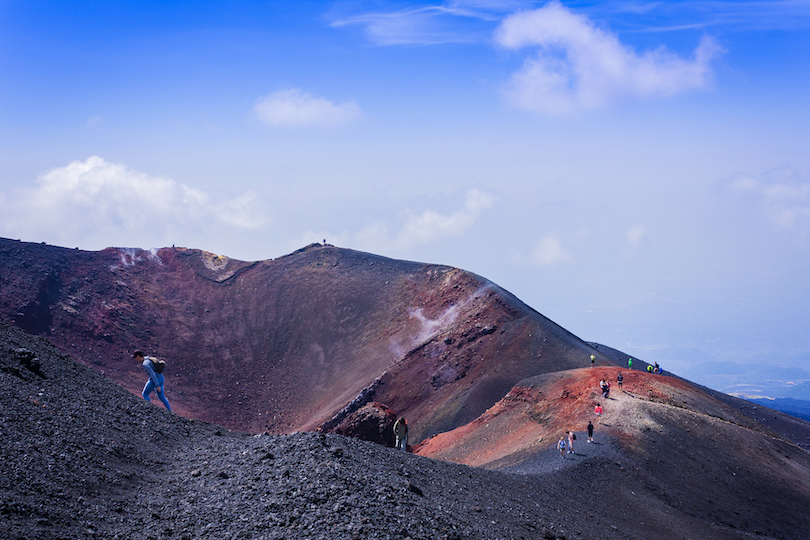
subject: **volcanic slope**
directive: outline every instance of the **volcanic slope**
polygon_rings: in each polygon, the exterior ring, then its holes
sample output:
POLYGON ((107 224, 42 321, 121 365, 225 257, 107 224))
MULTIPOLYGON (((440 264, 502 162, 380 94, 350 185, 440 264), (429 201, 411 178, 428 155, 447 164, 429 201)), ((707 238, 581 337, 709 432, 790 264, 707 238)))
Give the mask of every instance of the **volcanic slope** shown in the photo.
POLYGON ((605 366, 570 370, 536 376, 520 382, 501 400, 473 422, 426 440, 415 449, 418 454, 465 464, 528 474, 592 466, 595 477, 601 477, 607 467, 614 477, 625 476, 614 485, 594 489, 604 496, 624 498, 630 510, 613 509, 629 519, 648 524, 651 539, 666 517, 677 512, 719 527, 776 537, 801 538, 807 531, 810 502, 810 453, 798 443, 808 441, 810 423, 767 409, 769 421, 775 429, 789 427, 778 433, 748 413, 751 403, 721 399, 682 379, 605 366), (569 430, 578 434, 573 453, 562 460, 553 445, 569 430), (601 394, 599 383, 603 378, 614 385, 608 399, 601 394), (591 420, 595 428, 594 443, 588 443, 586 427, 591 420), (624 375, 623 387, 618 389, 616 382, 619 371, 624 375), (594 412, 597 403, 604 409, 601 419, 594 412))
MULTIPOLYGON (((745 501, 715 522, 704 519, 706 514, 670 506, 650 494, 663 486, 645 485, 646 477, 610 452, 588 457, 584 450, 565 462, 565 466, 537 466, 517 472, 500 472, 439 461, 332 434, 248 435, 175 415, 147 403, 91 369, 81 365, 46 342, 0 322, 0 538, 15 540, 110 538, 195 539, 372 539, 561 540, 678 539, 687 540, 806 539, 807 515, 802 512, 786 517, 776 513, 786 508, 776 504, 772 525, 737 527, 756 509, 745 501), (803 521, 803 531, 794 526, 803 521)), ((670 487, 675 497, 687 497, 677 478, 670 487)), ((682 460, 691 447, 687 444, 675 454, 682 460)), ((692 458, 704 462, 717 457, 697 455, 692 458)), ((706 484, 714 479, 703 477, 695 484, 706 484)), ((683 462, 668 462, 677 471, 683 462)), ((610 411, 606 423, 615 422, 610 411)), ((783 497, 797 495, 789 489, 783 497)), ((714 508, 724 508, 720 498, 714 508)))
POLYGON ((44 336, 61 349, 139 394, 145 374, 130 358, 134 348, 168 360, 167 395, 177 413, 245 431, 281 433, 334 425, 362 404, 373 400, 410 419, 412 442, 471 422, 503 397, 518 382, 530 376, 588 365, 590 353, 598 356, 597 364, 609 363, 601 353, 484 278, 456 268, 395 260, 317 243, 275 260, 244 262, 194 249, 168 248, 153 251, 113 248, 90 252, 2 239, 0 243, 0 316, 31 333, 44 336))

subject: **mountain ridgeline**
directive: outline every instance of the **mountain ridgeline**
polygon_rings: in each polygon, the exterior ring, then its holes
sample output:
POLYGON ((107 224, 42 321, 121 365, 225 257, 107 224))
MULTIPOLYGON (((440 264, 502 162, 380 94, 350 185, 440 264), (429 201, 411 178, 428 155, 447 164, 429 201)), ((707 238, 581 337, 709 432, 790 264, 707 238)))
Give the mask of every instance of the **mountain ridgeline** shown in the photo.
POLYGON ((517 381, 534 375, 588 365, 593 348, 486 279, 456 268, 400 261, 317 243, 275 260, 244 262, 194 249, 168 248, 152 251, 113 248, 91 252, 0 239, 0 315, 30 333, 47 336, 52 343, 87 365, 97 368, 132 391, 140 392, 144 377, 130 357, 135 348, 168 360, 167 389, 176 412, 238 430, 277 433, 312 430, 327 422, 357 398, 379 402, 411 420, 411 442, 467 424, 501 399, 517 381))

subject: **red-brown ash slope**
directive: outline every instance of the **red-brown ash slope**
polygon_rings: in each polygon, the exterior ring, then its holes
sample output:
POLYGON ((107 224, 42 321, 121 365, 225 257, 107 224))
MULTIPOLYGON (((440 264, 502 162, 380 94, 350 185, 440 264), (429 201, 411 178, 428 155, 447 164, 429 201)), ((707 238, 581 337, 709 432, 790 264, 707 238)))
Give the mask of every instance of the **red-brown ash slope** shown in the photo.
POLYGON ((113 248, 91 252, 0 239, 0 315, 27 331, 46 336, 57 346, 88 365, 92 365, 134 392, 140 392, 145 376, 130 357, 135 347, 168 360, 167 394, 177 412, 241 430, 282 432, 316 429, 358 397, 377 400, 411 420, 413 442, 472 421, 504 396, 518 381, 534 375, 587 365, 594 349, 487 280, 456 268, 395 260, 318 243, 276 260, 242 262, 198 250, 166 248, 155 251, 113 248))

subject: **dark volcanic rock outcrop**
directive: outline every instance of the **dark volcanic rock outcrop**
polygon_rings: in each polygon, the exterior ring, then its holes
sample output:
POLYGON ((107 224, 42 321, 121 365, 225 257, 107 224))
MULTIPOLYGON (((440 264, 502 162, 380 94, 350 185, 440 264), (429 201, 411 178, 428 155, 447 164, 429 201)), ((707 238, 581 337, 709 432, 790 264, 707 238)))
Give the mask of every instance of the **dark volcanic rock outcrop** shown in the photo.
POLYGON ((340 422, 329 428, 328 431, 342 435, 357 438, 390 447, 394 447, 395 441, 393 428, 398 416, 389 408, 382 404, 375 402, 371 402, 364 405, 357 410, 341 418, 340 422))

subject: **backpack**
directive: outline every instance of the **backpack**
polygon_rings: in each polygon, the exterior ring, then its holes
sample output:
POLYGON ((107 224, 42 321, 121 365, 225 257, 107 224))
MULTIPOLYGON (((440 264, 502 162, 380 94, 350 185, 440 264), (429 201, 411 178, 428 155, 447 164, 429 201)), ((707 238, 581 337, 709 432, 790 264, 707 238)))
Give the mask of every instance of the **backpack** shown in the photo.
POLYGON ((577 439, 576 434, 573 434, 572 439, 572 440, 576 440, 577 439))
POLYGON ((164 360, 151 357, 146 357, 150 360, 154 367, 154 371, 158 374, 163 374, 166 365, 164 360))

